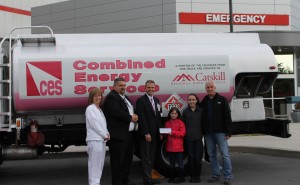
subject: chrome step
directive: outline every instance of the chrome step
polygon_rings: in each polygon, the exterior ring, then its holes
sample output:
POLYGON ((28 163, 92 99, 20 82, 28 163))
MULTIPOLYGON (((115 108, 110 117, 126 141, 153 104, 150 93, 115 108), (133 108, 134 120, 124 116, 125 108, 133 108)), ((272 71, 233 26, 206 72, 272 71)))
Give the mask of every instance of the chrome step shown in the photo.
POLYGON ((0 96, 0 99, 12 99, 12 97, 10 96, 0 96))
POLYGON ((9 112, 0 112, 0 116, 10 116, 12 114, 9 112))
POLYGON ((10 80, 0 80, 0 83, 10 83, 12 81, 10 80))
POLYGON ((8 63, 6 64, 0 64, 0 67, 10 67, 10 64, 8 63))

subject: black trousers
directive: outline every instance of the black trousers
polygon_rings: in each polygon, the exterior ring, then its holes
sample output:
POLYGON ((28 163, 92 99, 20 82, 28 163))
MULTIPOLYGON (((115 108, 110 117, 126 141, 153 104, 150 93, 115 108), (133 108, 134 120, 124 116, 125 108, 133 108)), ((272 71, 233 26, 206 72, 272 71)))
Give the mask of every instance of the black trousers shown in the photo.
POLYGON ((188 161, 189 165, 190 175, 193 176, 199 177, 201 173, 202 168, 202 164, 201 164, 203 156, 203 144, 202 140, 190 141, 186 140, 185 142, 188 156, 188 161))
POLYGON ((143 171, 143 181, 146 182, 150 182, 151 180, 151 172, 152 172, 155 155, 157 140, 156 138, 152 138, 152 140, 149 144, 149 142, 146 142, 145 137, 141 136, 140 141, 140 148, 141 156, 143 171))
POLYGON ((167 154, 169 157, 170 162, 170 166, 173 168, 175 168, 177 162, 179 168, 183 169, 184 168, 183 159, 183 152, 168 152, 167 154))
POLYGON ((134 148, 134 136, 133 132, 128 132, 127 138, 123 140, 115 139, 111 139, 109 142, 110 163, 111 167, 112 185, 121 185, 126 184, 129 180, 129 176, 132 164, 134 148))

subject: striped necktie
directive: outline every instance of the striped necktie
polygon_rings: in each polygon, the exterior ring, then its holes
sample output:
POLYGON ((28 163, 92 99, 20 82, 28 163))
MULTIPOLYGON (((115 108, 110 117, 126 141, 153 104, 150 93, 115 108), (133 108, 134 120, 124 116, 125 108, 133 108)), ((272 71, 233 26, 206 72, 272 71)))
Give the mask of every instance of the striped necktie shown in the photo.
POLYGON ((154 112, 156 115, 155 104, 153 97, 150 97, 150 101, 152 105, 152 107, 154 111, 154 112))

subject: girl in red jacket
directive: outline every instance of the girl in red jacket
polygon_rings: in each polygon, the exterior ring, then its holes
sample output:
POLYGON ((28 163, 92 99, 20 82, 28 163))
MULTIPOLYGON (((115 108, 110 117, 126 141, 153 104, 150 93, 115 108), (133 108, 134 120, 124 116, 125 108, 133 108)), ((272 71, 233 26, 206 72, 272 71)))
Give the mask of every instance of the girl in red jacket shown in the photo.
POLYGON ((170 180, 169 178, 168 182, 171 183, 180 183, 185 182, 184 173, 183 156, 184 146, 184 137, 186 133, 185 126, 185 124, 180 119, 181 114, 178 108, 174 107, 170 109, 165 127, 167 128, 171 128, 171 132, 167 134, 166 148, 167 154, 168 152, 171 168, 172 168, 170 180), (175 163, 177 163, 179 167, 179 177, 175 179, 175 163))

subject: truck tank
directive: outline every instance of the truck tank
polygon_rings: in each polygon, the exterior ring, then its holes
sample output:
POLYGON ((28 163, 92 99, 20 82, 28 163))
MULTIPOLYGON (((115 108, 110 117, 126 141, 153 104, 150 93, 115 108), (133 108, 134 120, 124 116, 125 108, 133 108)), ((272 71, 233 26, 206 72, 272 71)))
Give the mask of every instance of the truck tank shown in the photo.
POLYGON ((84 109, 87 105, 86 98, 90 89, 97 86, 104 91, 104 96, 110 91, 114 79, 119 76, 124 78, 127 82, 127 94, 134 100, 144 93, 144 84, 146 80, 152 79, 157 83, 156 94, 163 102, 174 92, 185 98, 187 93, 197 93, 201 97, 206 94, 204 85, 207 80, 214 80, 217 85, 219 92, 231 100, 234 93, 234 78, 236 74, 244 70, 248 72, 253 71, 257 72, 264 67, 256 68, 255 65, 264 65, 266 69, 270 66, 275 64, 273 53, 268 46, 259 43, 258 35, 254 34, 211 33, 191 34, 178 33, 174 34, 84 34, 80 35, 70 34, 55 34, 55 44, 27 44, 19 42, 13 48, 13 95, 15 110, 19 113, 56 110, 84 109))
MULTIPOLYGON (((94 34, 54 34, 50 28, 52 35, 21 35, 14 38, 14 44, 10 48, 9 62, 2 62, 0 73, 3 78, 0 81, 1 98, 0 109, 0 164, 4 160, 36 157, 38 153, 49 152, 59 152, 71 145, 85 145, 85 120, 84 111, 87 105, 88 91, 95 87, 100 88, 104 93, 104 98, 111 89, 115 78, 122 77, 127 81, 126 93, 134 103, 136 99, 145 93, 144 83, 148 80, 154 80, 156 84, 156 96, 160 99, 163 117, 172 106, 177 106, 181 109, 185 109, 187 94, 192 93, 197 94, 201 100, 206 93, 205 88, 205 82, 212 79, 217 87, 217 92, 223 95, 230 101, 232 116, 234 123, 233 134, 250 133, 262 133, 285 138, 291 136, 288 132, 288 120, 266 119, 262 95, 269 90, 276 79, 278 73, 274 55, 270 47, 260 43, 258 34, 252 33, 170 33, 94 34), (31 131, 29 122, 37 121, 39 130, 44 136, 44 145, 29 149, 26 138, 31 131)), ((155 168, 163 174, 168 175, 170 166, 165 151, 164 140, 158 146, 155 168)), ((1 51, 1 60, 5 61, 8 57, 1 51)))

